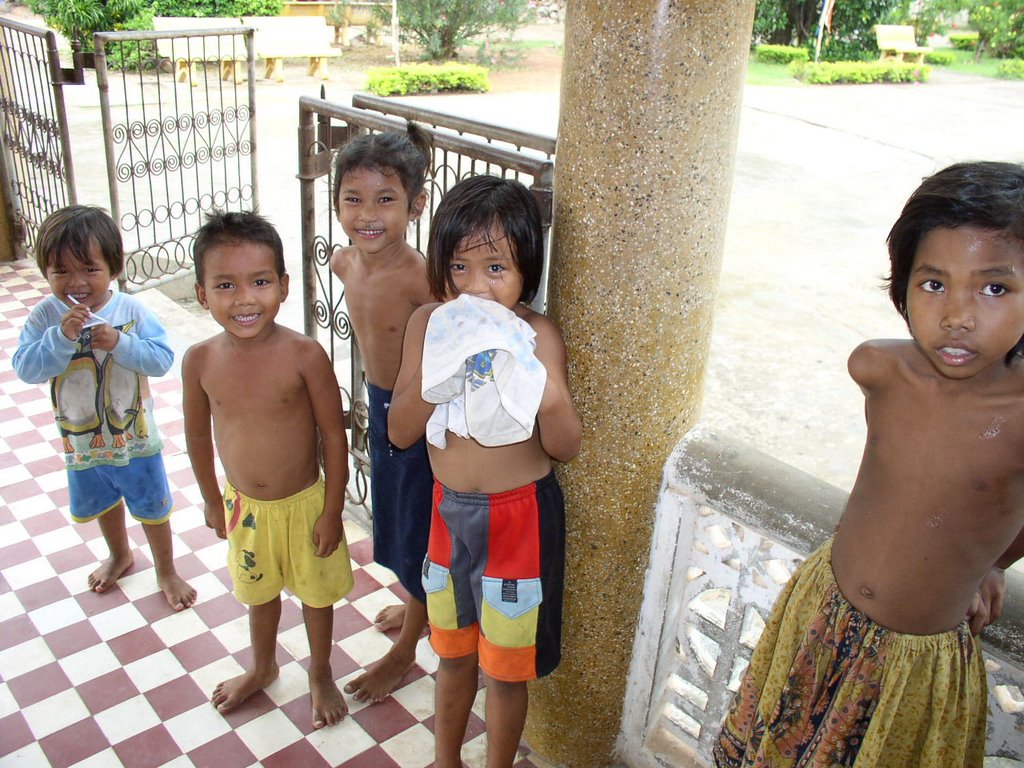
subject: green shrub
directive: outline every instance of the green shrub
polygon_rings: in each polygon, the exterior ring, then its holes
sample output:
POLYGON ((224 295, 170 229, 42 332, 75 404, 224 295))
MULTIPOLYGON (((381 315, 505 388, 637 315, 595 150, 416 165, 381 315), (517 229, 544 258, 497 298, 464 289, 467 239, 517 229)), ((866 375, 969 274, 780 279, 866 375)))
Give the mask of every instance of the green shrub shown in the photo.
POLYGON ((937 50, 925 54, 924 60, 927 64, 939 66, 949 66, 953 64, 955 60, 955 56, 952 51, 944 50, 937 50))
POLYGON ((997 77, 1008 79, 1024 79, 1024 59, 1009 59, 1000 63, 997 73, 997 77))
POLYGON ((949 32, 948 37, 952 46, 958 50, 973 51, 977 47, 979 36, 977 31, 963 31, 961 32, 949 32))
POLYGON ((30 0, 30 8, 45 19, 46 24, 70 39, 77 33, 81 35, 82 51, 93 51, 93 33, 127 28, 136 29, 135 20, 147 10, 147 0, 30 0))
POLYGON ((417 64, 394 67, 370 68, 367 72, 367 89, 373 93, 380 96, 413 94, 418 93, 433 93, 443 91, 464 91, 485 92, 490 89, 487 70, 477 65, 456 63, 448 63, 443 65, 417 64))
MULTIPOLYGON (((437 61, 457 58, 458 52, 472 37, 502 29, 510 33, 534 19, 535 13, 530 0, 396 0, 401 38, 422 46, 426 58, 437 61)), ((390 20, 390 8, 381 4, 374 11, 390 20)))
POLYGON ((807 61, 809 58, 809 51, 805 48, 783 45, 767 44, 755 45, 755 59, 760 62, 765 63, 787 64, 793 61, 807 61))
POLYGON ((156 0, 153 5, 154 15, 159 16, 192 17, 229 17, 252 16, 278 16, 283 12, 284 0, 156 0))
POLYGON ((796 78, 811 84, 834 84, 838 83, 857 84, 878 83, 925 82, 930 72, 929 67, 911 63, 895 62, 870 62, 846 61, 842 62, 803 63, 796 62, 789 64, 789 71, 796 78))

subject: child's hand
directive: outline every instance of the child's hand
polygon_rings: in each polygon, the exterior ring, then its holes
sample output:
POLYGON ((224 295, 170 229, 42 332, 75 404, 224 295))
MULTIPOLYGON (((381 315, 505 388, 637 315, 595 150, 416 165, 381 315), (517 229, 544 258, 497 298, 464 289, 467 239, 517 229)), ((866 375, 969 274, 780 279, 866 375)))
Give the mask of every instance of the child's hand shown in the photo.
POLYGON ((112 352, 119 342, 121 336, 120 332, 108 323, 103 323, 92 326, 92 344, 93 348, 103 350, 108 352, 112 352))
POLYGON ((214 530, 219 539, 226 539, 226 531, 225 514, 223 502, 214 504, 204 503, 204 514, 206 526, 214 530))
POLYGON ((972 634, 977 635, 987 626, 997 620, 1002 612, 1006 585, 1005 570, 994 566, 982 580, 967 615, 972 634))
POLYGON ((91 312, 86 304, 76 304, 63 315, 60 322, 60 327, 61 331, 65 337, 72 341, 77 341, 83 330, 85 324, 91 316, 91 312))
POLYGON ((319 517, 315 523, 312 535, 312 540, 316 557, 328 557, 336 551, 344 537, 344 530, 342 517, 340 512, 329 512, 325 510, 319 517))

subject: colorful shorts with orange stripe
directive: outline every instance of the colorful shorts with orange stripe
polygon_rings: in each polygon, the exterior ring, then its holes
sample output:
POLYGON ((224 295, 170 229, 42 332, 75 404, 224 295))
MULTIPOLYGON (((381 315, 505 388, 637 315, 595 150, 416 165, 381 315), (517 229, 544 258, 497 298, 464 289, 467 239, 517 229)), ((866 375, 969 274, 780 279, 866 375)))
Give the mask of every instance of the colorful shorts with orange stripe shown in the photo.
POLYGON ((423 570, 423 582, 426 593, 431 646, 441 658, 459 658, 478 653, 480 668, 493 679, 508 682, 528 681, 551 673, 560 662, 561 614, 564 579, 565 539, 564 499, 554 472, 540 480, 517 489, 496 494, 454 492, 435 481, 428 551, 423 570))

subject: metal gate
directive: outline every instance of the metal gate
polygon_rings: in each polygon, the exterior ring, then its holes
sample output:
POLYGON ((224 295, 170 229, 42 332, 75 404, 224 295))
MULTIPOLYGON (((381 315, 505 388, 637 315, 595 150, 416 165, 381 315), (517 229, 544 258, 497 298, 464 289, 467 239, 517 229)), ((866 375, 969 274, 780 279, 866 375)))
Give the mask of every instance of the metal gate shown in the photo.
POLYGON ((258 207, 255 128, 255 71, 252 27, 227 27, 159 32, 107 32, 94 34, 96 76, 99 92, 107 176, 112 214, 125 235, 126 266, 122 285, 130 292, 157 285, 191 269, 191 244, 207 212, 214 210, 246 210, 258 207))
MULTIPOLYGON (((360 108, 309 97, 299 98, 299 141, 305 333, 320 338, 335 365, 350 425, 350 451, 353 467, 349 490, 350 509, 365 524, 370 524, 369 493, 368 406, 363 367, 344 301, 343 287, 330 271, 328 262, 335 248, 348 242, 336 219, 334 202, 330 199, 332 163, 338 148, 351 138, 365 132, 404 131, 407 123, 382 113, 400 111, 403 118, 414 119, 430 133, 435 152, 426 190, 430 196, 423 215, 410 230, 408 241, 423 252, 431 217, 444 193, 463 177, 486 173, 518 179, 531 189, 541 208, 546 246, 551 221, 555 139, 548 137, 517 132, 482 123, 360 96, 352 99, 360 108)), ((533 305, 539 309, 545 300, 542 289, 533 305)))
POLYGON ((82 83, 82 69, 61 69, 55 33, 11 20, 0 20, 0 103, 3 109, 3 126, 0 132, 0 183, 4 184, 18 242, 16 250, 21 251, 34 245, 40 224, 54 210, 77 202, 62 85, 82 83))

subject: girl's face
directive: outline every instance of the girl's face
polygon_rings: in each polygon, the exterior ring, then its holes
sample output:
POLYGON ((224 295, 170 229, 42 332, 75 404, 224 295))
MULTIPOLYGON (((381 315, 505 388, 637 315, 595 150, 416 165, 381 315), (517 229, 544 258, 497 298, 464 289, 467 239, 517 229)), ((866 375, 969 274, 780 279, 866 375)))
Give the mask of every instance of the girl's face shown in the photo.
POLYGON ((92 311, 102 307, 111 296, 110 285, 113 277, 109 266, 103 257, 97 244, 94 240, 90 245, 89 252, 90 259, 88 263, 84 263, 66 253, 51 263, 47 268, 46 277, 53 295, 69 305, 86 304, 92 311))
POLYGON ((499 226, 493 224, 486 233, 469 236, 459 243, 452 257, 450 271, 457 295, 466 294, 497 302, 509 309, 513 309, 519 302, 523 287, 523 278, 514 260, 511 244, 499 226))
POLYGON ((940 228, 928 232, 918 246, 908 284, 907 306, 911 333, 926 356, 939 373, 951 379, 966 379, 982 374, 999 375, 1006 370, 1005 357, 1024 335, 1024 249, 1017 243, 989 230, 966 226, 954 229, 940 228))
POLYGON ((397 173, 385 174, 378 170, 359 168, 344 174, 339 187, 337 209, 339 220, 346 234, 361 252, 369 255, 379 253, 404 242, 409 223, 421 214, 426 201, 426 192, 420 193, 411 203, 397 173))

